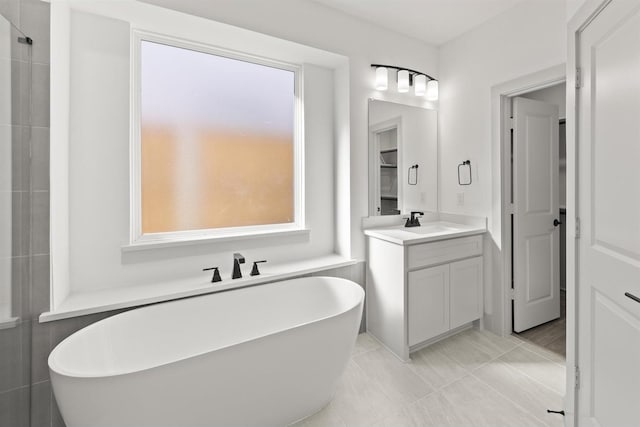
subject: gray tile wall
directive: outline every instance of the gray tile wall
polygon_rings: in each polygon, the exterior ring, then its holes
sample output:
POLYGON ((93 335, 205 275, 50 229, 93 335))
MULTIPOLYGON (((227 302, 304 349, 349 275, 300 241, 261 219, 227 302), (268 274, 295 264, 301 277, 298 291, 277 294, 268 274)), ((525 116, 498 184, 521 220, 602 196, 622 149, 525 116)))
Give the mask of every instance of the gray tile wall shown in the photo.
MULTIPOLYGON (((0 330, 0 427, 52 426, 52 399, 46 360, 50 344, 50 330, 37 322, 38 314, 48 309, 49 303, 49 76, 50 61, 49 24, 49 4, 38 0, 0 0, 0 13, 34 41, 31 48, 16 43, 12 48, 12 129, 12 178, 13 221, 11 262, 13 315, 22 319, 15 328, 0 330)), ((14 43, 18 36, 16 31, 12 36, 14 43)))
MULTIPOLYGON (((117 313, 117 311, 40 324, 37 319, 40 313, 48 310, 50 294, 49 289, 49 96, 50 56, 49 29, 50 18, 49 4, 38 0, 0 0, 0 12, 35 41, 32 47, 32 72, 27 74, 32 86, 31 127, 25 126, 28 122, 13 124, 18 146, 13 161, 21 178, 14 181, 20 185, 14 191, 14 211, 18 230, 12 258, 16 294, 14 306, 19 307, 19 315, 22 320, 18 327, 0 330, 0 427, 63 427, 64 423, 57 409, 51 388, 47 363, 48 354, 60 341, 81 328, 117 313)), ((353 266, 329 270, 313 274, 350 279, 364 287, 365 279, 364 262, 353 266)), ((23 112, 27 111, 28 87, 24 82, 12 93, 23 112)), ((26 67, 25 57, 15 57, 13 67, 26 67)))

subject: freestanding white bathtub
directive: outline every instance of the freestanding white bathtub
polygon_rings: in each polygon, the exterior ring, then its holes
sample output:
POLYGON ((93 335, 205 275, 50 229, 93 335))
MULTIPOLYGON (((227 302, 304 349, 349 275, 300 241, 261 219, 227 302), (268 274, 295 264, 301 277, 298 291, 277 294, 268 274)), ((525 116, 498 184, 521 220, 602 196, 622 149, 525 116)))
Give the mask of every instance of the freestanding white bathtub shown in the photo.
POLYGON ((319 410, 331 400, 335 387, 347 364, 357 336, 365 294, 359 285, 345 279, 322 277, 310 277, 245 288, 149 306, 119 314, 95 323, 73 334, 60 343, 49 356, 49 365, 54 394, 67 427, 110 427, 283 426, 308 416, 319 410))

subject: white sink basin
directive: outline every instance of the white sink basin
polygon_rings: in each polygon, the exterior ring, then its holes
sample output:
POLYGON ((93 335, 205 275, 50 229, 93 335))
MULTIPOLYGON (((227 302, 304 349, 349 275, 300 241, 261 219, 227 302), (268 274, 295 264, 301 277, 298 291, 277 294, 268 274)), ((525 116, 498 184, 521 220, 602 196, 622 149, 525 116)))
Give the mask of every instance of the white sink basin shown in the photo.
POLYGON ((442 221, 435 222, 426 222, 418 227, 410 227, 398 226, 365 230, 365 234, 374 237, 394 243, 405 245, 465 236, 484 233, 487 227, 453 223, 442 221))
POLYGON ((446 225, 439 223, 431 224, 427 223, 422 225, 418 227, 404 227, 404 231, 420 234, 429 234, 451 232, 459 231, 462 229, 459 227, 457 227, 446 225))

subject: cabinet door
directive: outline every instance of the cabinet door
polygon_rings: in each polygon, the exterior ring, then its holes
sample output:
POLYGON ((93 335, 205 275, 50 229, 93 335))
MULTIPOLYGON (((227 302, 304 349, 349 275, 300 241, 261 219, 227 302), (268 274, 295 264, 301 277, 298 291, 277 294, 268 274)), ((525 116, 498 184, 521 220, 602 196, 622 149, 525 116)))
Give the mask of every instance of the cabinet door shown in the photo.
POLYGON ((451 329, 458 327, 472 321, 480 318, 482 313, 482 297, 483 257, 476 257, 465 260, 450 263, 450 325, 451 329))
POLYGON ((409 346, 425 341, 449 330, 449 264, 440 266, 413 271, 408 274, 408 334, 409 346))

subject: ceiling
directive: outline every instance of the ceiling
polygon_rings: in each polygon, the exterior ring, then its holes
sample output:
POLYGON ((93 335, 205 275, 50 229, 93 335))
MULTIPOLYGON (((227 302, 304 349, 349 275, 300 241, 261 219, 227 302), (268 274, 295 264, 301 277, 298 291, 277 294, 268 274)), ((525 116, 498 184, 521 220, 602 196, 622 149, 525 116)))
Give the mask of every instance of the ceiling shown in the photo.
POLYGON ((522 0, 312 0, 361 19, 388 29, 423 41, 433 45, 440 45, 474 28, 514 6, 522 0))

